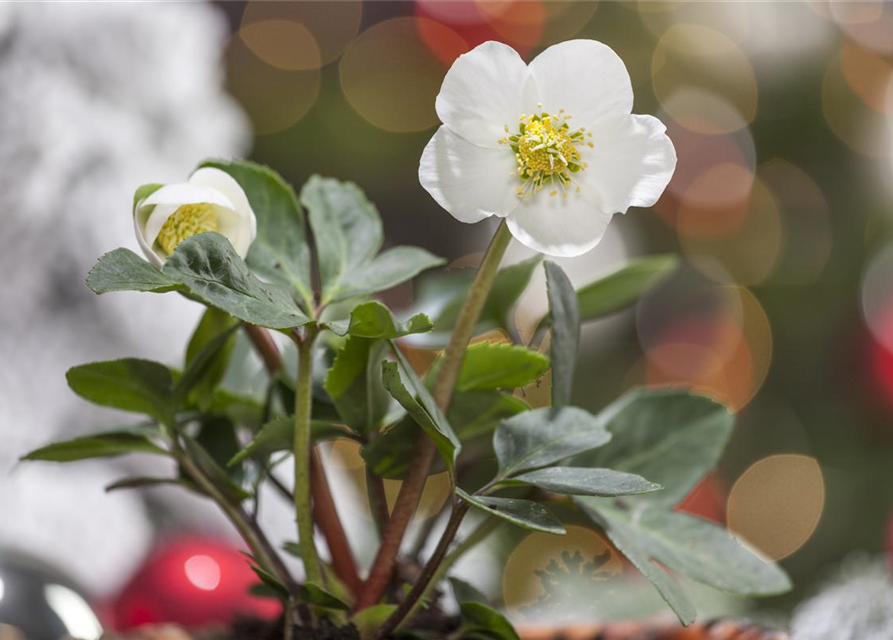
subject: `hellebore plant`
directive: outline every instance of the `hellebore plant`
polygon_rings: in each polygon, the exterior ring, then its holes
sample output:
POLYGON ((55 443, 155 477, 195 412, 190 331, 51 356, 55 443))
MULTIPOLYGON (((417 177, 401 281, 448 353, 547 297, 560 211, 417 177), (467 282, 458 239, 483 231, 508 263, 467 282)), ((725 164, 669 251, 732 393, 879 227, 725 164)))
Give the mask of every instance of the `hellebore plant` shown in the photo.
MULTIPOLYGON (((51 445, 24 456, 29 460, 70 461, 135 453, 167 457, 177 465, 174 476, 125 478, 108 489, 125 489, 165 483, 179 484, 216 502, 244 538, 263 594, 284 602, 286 636, 312 637, 317 624, 353 624, 362 637, 382 639, 423 627, 443 603, 440 588, 456 559, 504 525, 563 535, 565 518, 590 521, 650 581, 685 625, 695 620, 696 611, 674 575, 680 574, 728 592, 749 596, 777 594, 791 587, 783 571, 741 546, 720 526, 673 509, 714 466, 732 431, 733 414, 711 399, 674 389, 638 389, 627 393, 595 416, 570 403, 581 325, 627 307, 676 267, 671 255, 641 259, 576 291, 558 265, 544 261, 550 309, 528 345, 520 339, 512 311, 541 261, 540 257, 499 269, 512 236, 545 254, 573 256, 596 246, 612 214, 655 202, 672 176, 676 154, 659 120, 631 115, 632 95, 628 73, 614 51, 595 41, 573 41, 549 48, 527 67, 511 48, 490 42, 459 58, 446 77, 436 108, 444 123, 423 153, 419 179, 439 203, 462 222, 474 222, 492 215, 503 218, 476 272, 445 270, 427 272, 416 284, 417 300, 438 311, 396 314, 373 296, 444 264, 443 260, 417 247, 396 247, 380 252, 384 231, 377 211, 356 185, 313 175, 297 194, 273 170, 245 161, 206 161, 183 184, 142 186, 135 194, 133 212, 137 239, 149 262, 124 247, 102 256, 86 278, 92 291, 177 292, 207 308, 186 350, 183 369, 137 358, 75 366, 67 375, 72 390, 92 403, 146 415, 147 422, 51 445), (357 568, 333 500, 316 444, 340 437, 361 446, 378 551, 369 569, 357 568), (442 513, 443 530, 429 557, 420 558, 434 527, 421 527, 412 550, 403 542, 430 472, 446 469, 454 494, 442 513), (268 482, 295 504, 297 544, 275 549, 255 520, 261 485, 268 482), (240 332, 252 343, 269 373, 263 398, 244 396, 222 386, 240 332), (417 372, 404 354, 403 337, 427 332, 441 347, 427 372, 417 372), (551 406, 531 408, 517 391, 546 377, 551 380, 551 406), (287 336, 297 353, 297 374, 290 372, 270 331, 287 336), (270 474, 274 465, 293 455, 295 477, 290 488, 270 474), (404 481, 389 511, 382 486, 387 477, 404 481), (281 558, 282 551, 299 556, 304 576, 293 576, 281 558), (505 340, 472 342, 477 334, 499 328, 505 340), (318 528, 328 553, 320 556, 313 535, 318 528)), ((475 592, 455 581, 454 590, 460 612, 449 632, 455 637, 515 638, 514 629, 475 592)))

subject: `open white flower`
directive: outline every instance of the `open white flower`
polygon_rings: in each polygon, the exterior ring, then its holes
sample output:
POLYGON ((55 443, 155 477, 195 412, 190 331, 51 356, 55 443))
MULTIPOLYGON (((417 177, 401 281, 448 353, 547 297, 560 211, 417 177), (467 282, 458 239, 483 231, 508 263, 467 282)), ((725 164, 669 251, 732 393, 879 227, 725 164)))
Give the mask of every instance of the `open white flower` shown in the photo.
POLYGON ((612 216, 633 206, 648 207, 655 203, 673 175, 677 156, 663 124, 652 116, 632 115, 633 94, 629 75, 621 59, 607 45, 591 40, 574 40, 551 46, 527 65, 511 47, 495 42, 485 43, 457 59, 448 72, 436 101, 436 110, 442 124, 423 152, 419 172, 421 183, 440 205, 462 222, 474 223, 490 216, 505 217, 511 233, 526 246, 553 256, 576 256, 593 248, 600 240, 612 216))
POLYGON ((214 231, 226 237, 240 256, 244 258, 257 234, 255 215, 244 191, 235 179, 225 172, 215 168, 207 167, 196 170, 185 183, 164 185, 136 204, 134 212, 134 223, 137 239, 145 255, 159 269, 180 242, 201 232, 214 231))

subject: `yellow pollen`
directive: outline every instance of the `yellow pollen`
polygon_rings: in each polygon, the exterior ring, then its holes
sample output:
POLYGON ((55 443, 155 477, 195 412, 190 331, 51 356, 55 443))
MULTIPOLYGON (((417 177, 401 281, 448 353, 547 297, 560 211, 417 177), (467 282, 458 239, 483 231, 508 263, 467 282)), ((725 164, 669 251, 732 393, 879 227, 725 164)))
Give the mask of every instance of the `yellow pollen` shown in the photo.
MULTIPOLYGON (((508 144, 515 155, 518 167, 517 173, 522 185, 518 190, 519 196, 523 198, 535 194, 548 184, 566 191, 574 182, 572 174, 585 169, 587 165, 581 161, 580 147, 587 145, 585 128, 573 129, 568 124, 569 117, 562 108, 557 116, 544 112, 521 116, 517 131, 514 135, 498 140, 499 144, 508 144)), ((552 189, 550 195, 556 195, 558 190, 552 189)), ((589 147, 595 146, 590 142, 589 147)))
POLYGON ((179 243, 194 235, 204 232, 218 230, 218 219, 212 204, 204 203, 181 205, 165 222, 158 234, 156 242, 167 254, 171 254, 179 243))

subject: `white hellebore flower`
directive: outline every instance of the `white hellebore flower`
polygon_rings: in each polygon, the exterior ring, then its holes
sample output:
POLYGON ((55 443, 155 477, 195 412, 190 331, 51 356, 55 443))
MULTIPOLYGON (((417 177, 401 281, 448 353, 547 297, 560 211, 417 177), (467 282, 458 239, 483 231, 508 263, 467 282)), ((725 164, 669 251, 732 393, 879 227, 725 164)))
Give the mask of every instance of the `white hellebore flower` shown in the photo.
POLYGON ((196 234, 213 230, 226 237, 240 256, 244 258, 257 233, 255 215, 244 191, 235 179, 222 170, 207 167, 196 170, 185 183, 164 185, 136 204, 134 212, 134 223, 137 239, 143 251, 151 263, 160 268, 179 243, 196 234))
POLYGON ((635 206, 653 206, 672 177, 676 164, 676 152, 663 124, 653 116, 632 115, 633 96, 630 78, 622 60, 607 45, 591 40, 571 40, 548 48, 527 65, 510 46, 489 41, 457 59, 446 75, 435 106, 442 124, 423 152, 419 170, 420 182, 441 206, 462 222, 474 223, 491 216, 505 217, 511 233, 526 246, 551 256, 577 256, 595 247, 614 214, 635 206))

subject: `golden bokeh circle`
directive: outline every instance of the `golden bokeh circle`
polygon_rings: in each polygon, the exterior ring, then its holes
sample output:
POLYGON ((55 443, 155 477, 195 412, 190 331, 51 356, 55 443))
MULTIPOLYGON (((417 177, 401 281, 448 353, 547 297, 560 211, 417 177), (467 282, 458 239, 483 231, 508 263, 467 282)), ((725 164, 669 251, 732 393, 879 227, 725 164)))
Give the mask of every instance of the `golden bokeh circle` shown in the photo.
POLYGON ((825 484, 820 466, 815 458, 797 454, 781 454, 767 457, 755 463, 740 476, 730 491, 727 506, 727 521, 729 530, 738 538, 757 549, 770 559, 779 560, 792 555, 809 540, 819 523, 825 504, 825 484))
POLYGON ((536 572, 544 570, 552 560, 558 563, 562 562, 561 553, 566 552, 572 555, 579 551, 586 562, 605 553, 609 553, 610 557, 601 570, 606 578, 619 575, 623 569, 622 559, 610 543, 598 532, 592 529, 580 526, 566 526, 567 535, 556 535, 539 532, 530 533, 513 549, 505 564, 502 583, 505 606, 510 611, 517 610, 534 602, 544 594, 544 589, 536 572))
POLYGON ((343 55, 339 64, 341 87, 349 103, 362 117, 375 126, 390 132, 412 132, 425 130, 439 123, 433 106, 446 72, 445 65, 421 38, 420 29, 440 43, 460 53, 467 49, 465 41, 450 28, 428 18, 400 17, 381 22, 364 31, 350 46, 343 55))
POLYGON ((685 24, 679 24, 671 27, 663 34, 655 47, 652 58, 652 81, 655 94, 663 106, 676 91, 684 87, 705 86, 732 105, 746 122, 752 122, 756 115, 758 100, 757 84, 753 68, 747 57, 737 44, 727 36, 714 29, 704 26, 685 24))
MULTIPOLYGON (((362 18, 362 2, 358 0, 343 0, 336 2, 289 2, 278 0, 252 0, 246 4, 241 21, 241 29, 251 32, 256 24, 271 22, 284 22, 299 26, 310 34, 317 45, 319 53, 318 65, 324 65, 337 59, 358 34, 362 18)), ((285 40, 275 43, 286 51, 296 45, 285 40)), ((257 39, 255 44, 270 50, 270 45, 257 39)), ((288 33, 283 27, 279 27, 280 32, 288 33)), ((256 35, 260 35, 261 31, 255 31, 256 35)))
POLYGON ((244 108, 252 122, 255 132, 259 134, 277 133, 293 126, 312 108, 319 94, 320 80, 320 69, 290 71, 275 67, 256 55, 243 38, 236 35, 231 38, 226 50, 228 88, 244 108))

